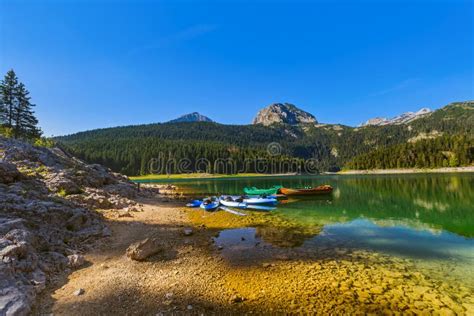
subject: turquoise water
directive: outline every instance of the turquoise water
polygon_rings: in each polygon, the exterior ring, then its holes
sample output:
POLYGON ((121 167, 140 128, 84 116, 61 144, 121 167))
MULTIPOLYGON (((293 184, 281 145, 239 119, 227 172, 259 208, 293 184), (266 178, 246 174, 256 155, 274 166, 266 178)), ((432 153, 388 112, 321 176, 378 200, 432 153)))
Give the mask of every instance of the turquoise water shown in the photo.
POLYGON ((289 222, 294 227, 319 227, 311 234, 288 230, 268 232, 259 228, 247 228, 223 232, 218 242, 231 245, 242 242, 241 235, 245 234, 247 244, 251 234, 255 234, 253 242, 265 242, 276 247, 289 247, 311 249, 321 247, 339 247, 368 250, 410 259, 424 267, 429 267, 435 270, 447 265, 451 267, 449 273, 474 286, 474 174, 420 174, 414 175, 315 176, 282 177, 180 181, 175 184, 198 195, 219 194, 241 194, 244 186, 269 187, 275 184, 291 187, 312 186, 323 184, 330 184, 335 188, 330 196, 294 198, 282 201, 272 215, 289 222))

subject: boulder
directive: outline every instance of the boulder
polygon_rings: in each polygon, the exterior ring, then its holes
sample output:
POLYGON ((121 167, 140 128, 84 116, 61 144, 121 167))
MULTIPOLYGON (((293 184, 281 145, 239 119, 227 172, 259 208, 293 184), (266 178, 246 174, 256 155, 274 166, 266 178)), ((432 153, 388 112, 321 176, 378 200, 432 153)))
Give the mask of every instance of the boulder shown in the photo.
POLYGON ((147 238, 143 240, 133 244, 128 247, 126 251, 126 254, 130 259, 138 261, 142 261, 153 255, 163 251, 164 248, 160 241, 156 238, 147 238))
POLYGON ((80 267, 85 263, 85 259, 83 255, 77 254, 72 254, 74 255, 70 255, 67 257, 68 261, 68 266, 73 269, 76 269, 80 267))
POLYGON ((28 249, 27 244, 23 242, 16 244, 12 244, 8 246, 7 246, 0 250, 0 259, 6 260, 4 259, 7 257, 14 258, 18 258, 25 257, 27 253, 28 249))
POLYGON ((6 234, 13 229, 19 229, 24 228, 24 226, 25 220, 20 218, 1 218, 0 216, 0 235, 2 235, 6 234))
POLYGON ((80 194, 82 191, 80 187, 76 182, 69 178, 66 173, 62 172, 52 176, 48 178, 46 182, 48 187, 54 192, 58 192, 66 196, 67 195, 76 194, 80 194))
POLYGON ((7 184, 20 180, 23 176, 21 173, 14 164, 5 162, 0 162, 0 183, 4 183, 7 184))

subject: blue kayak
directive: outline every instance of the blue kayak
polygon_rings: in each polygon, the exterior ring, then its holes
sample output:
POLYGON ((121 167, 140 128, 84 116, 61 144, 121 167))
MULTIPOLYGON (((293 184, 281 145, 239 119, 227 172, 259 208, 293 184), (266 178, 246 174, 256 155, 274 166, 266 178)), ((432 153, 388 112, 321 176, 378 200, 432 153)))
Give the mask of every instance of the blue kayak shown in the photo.
POLYGON ((187 207, 192 207, 190 208, 199 207, 202 203, 202 201, 200 200, 193 200, 186 204, 187 207))
POLYGON ((204 199, 200 207, 201 208, 207 211, 212 211, 216 210, 219 206, 219 201, 216 197, 213 197, 204 199))

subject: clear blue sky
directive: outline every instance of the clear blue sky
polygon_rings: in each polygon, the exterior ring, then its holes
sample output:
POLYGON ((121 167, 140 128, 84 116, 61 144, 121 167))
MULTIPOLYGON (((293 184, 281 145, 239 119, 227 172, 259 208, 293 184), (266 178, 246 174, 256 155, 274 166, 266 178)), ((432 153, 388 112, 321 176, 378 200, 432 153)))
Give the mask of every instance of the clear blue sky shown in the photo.
POLYGON ((299 1, 113 1, 17 1, 3 0, 0 5, 0 70, 2 74, 12 67, 31 92, 42 127, 46 135, 60 135, 94 128, 165 121, 189 112, 197 111, 221 123, 248 124, 260 108, 274 102, 291 102, 315 115, 322 122, 355 125, 374 116, 390 116, 424 107, 438 108, 453 101, 474 99, 473 1, 407 1, 299 1))

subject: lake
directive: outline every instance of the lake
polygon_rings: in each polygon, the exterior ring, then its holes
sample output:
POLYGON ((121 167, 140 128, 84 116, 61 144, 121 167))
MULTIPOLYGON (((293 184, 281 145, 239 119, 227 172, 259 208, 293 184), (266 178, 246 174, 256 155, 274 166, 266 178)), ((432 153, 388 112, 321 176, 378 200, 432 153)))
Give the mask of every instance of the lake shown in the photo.
POLYGON ((266 231, 258 227, 249 227, 223 230, 215 242, 227 246, 239 246, 240 251, 247 246, 250 256, 252 251, 251 245, 262 242, 276 248, 294 248, 309 251, 323 247, 333 249, 342 248, 364 250, 410 260, 415 269, 451 282, 459 282, 474 290, 474 174, 411 174, 409 175, 348 175, 273 177, 202 180, 182 180, 173 182, 185 191, 192 192, 199 196, 214 194, 241 194, 244 186, 252 186, 265 188, 276 184, 291 187, 316 186, 322 184, 329 184, 335 188, 331 195, 315 197, 292 197, 282 201, 271 214, 273 218, 291 223, 292 229, 266 231))

